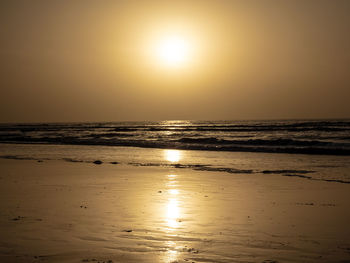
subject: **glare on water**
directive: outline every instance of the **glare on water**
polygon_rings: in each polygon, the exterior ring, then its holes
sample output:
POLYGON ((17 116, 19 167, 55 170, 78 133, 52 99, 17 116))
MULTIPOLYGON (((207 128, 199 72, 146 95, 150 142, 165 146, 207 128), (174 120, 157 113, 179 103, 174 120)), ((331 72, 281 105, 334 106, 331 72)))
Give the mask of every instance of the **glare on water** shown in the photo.
POLYGON ((170 162, 178 162, 181 158, 181 152, 178 150, 166 150, 164 151, 165 157, 165 159, 170 162))

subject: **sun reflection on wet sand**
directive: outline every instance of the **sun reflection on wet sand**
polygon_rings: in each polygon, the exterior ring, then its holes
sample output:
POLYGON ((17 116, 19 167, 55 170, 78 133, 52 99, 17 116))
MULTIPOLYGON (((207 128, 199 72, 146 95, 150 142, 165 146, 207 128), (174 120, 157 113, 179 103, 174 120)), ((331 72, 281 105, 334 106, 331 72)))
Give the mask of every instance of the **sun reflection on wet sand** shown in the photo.
MULTIPOLYGON (((177 175, 173 174, 167 175, 168 181, 167 185, 168 191, 168 197, 164 213, 165 213, 165 225, 166 223, 168 233, 173 236, 177 236, 177 230, 179 226, 179 218, 181 214, 180 203, 179 199, 177 197, 180 192, 178 188, 176 177, 177 179, 177 175)), ((168 249, 166 255, 166 262, 177 262, 178 252, 176 249, 177 245, 176 241, 167 241, 166 244, 168 249)))
POLYGON ((181 158, 181 152, 178 150, 164 150, 165 159, 170 162, 178 162, 181 158))
POLYGON ((179 223, 177 221, 178 217, 179 219, 180 211, 177 198, 171 198, 168 200, 167 207, 167 223, 169 227, 169 230, 174 231, 175 229, 173 228, 177 228, 179 223))
POLYGON ((178 176, 174 174, 171 174, 167 175, 169 180, 173 180, 177 178, 175 177, 178 176))
POLYGON ((165 262, 174 263, 172 262, 177 262, 178 252, 176 249, 176 243, 173 241, 167 241, 166 244, 168 248, 165 262))
POLYGON ((180 192, 176 189, 171 189, 170 188, 169 193, 173 195, 176 195, 180 192))
POLYGON ((180 212, 179 201, 176 197, 179 193, 179 189, 176 189, 177 185, 176 179, 176 175, 172 174, 168 175, 168 177, 169 181, 167 185, 169 187, 168 192, 169 196, 168 201, 166 207, 167 207, 166 218, 167 224, 169 228, 169 230, 174 231, 174 228, 177 228, 179 223, 177 221, 180 215, 180 212))

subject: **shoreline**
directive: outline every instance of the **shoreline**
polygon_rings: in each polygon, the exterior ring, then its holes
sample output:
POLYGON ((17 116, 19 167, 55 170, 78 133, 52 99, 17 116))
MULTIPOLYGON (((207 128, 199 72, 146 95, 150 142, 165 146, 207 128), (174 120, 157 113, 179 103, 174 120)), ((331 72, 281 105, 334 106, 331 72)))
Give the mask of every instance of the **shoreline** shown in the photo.
POLYGON ((145 142, 141 144, 125 143, 94 142, 81 142, 81 141, 72 143, 70 142, 55 142, 37 141, 39 142, 31 141, 27 141, 0 141, 0 144, 12 144, 41 145, 59 145, 74 146, 119 147, 132 147, 146 149, 158 149, 162 150, 167 149, 175 150, 198 151, 221 152, 255 153, 280 154, 305 155, 320 156, 350 156, 350 149, 336 149, 315 147, 293 148, 285 148, 277 146, 276 145, 272 148, 267 146, 263 147, 259 146, 255 146, 256 148, 248 146, 239 145, 231 147, 232 146, 218 148, 218 145, 205 146, 205 147, 198 145, 182 146, 178 146, 176 142, 171 145, 167 144, 161 145, 156 145, 145 142))

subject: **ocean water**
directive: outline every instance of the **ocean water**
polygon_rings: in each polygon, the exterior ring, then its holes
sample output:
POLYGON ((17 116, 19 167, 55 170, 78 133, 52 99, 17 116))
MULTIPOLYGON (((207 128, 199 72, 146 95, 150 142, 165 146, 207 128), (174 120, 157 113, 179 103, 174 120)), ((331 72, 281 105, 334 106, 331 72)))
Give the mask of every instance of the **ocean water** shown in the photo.
POLYGON ((21 159, 29 159, 42 161, 49 160, 62 160, 72 162, 83 162, 92 163, 98 160, 104 165, 158 166, 173 169, 188 169, 246 175, 257 174, 264 176, 281 176, 296 177, 306 180, 320 180, 332 183, 350 183, 350 121, 271 121, 259 122, 247 121, 236 122, 230 121, 202 122, 178 121, 156 122, 91 123, 35 124, 2 124, 0 130, 0 158, 21 159))
POLYGON ((76 123, 0 124, 0 143, 60 144, 77 145, 89 145, 122 146, 152 148, 194 150, 217 151, 244 152, 286 153, 305 154, 350 155, 350 120, 317 120, 313 121, 293 120, 285 121, 172 121, 150 122, 126 122, 104 123, 76 123))

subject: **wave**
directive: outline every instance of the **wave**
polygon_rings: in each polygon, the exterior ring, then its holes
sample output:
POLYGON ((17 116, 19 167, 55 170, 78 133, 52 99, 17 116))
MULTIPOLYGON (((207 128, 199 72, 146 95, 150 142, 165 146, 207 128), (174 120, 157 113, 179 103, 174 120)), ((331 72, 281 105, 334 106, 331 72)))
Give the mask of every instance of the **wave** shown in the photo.
POLYGON ((37 138, 22 136, 8 136, 0 138, 0 142, 7 143, 33 143, 59 144, 82 145, 120 146, 152 148, 163 148, 189 150, 223 151, 242 152, 255 152, 278 153, 305 154, 350 155, 350 147, 346 144, 315 141, 301 141, 286 139, 260 140, 239 140, 235 141, 212 138, 201 138, 197 139, 191 138, 184 138, 177 140, 170 141, 158 140, 126 140, 120 139, 114 136, 98 136, 90 138, 62 137, 37 137, 37 138))
POLYGON ((0 143, 29 143, 91 145, 118 146, 179 149, 190 150, 227 151, 259 152, 278 153, 309 154, 350 155, 350 121, 244 121, 238 122, 228 121, 194 121, 192 122, 149 122, 97 123, 71 123, 49 124, 0 124, 0 143))
POLYGON ((311 130, 320 131, 350 131, 350 121, 272 121, 232 122, 228 123, 224 121, 222 122, 212 122, 194 122, 189 125, 165 125, 158 122, 151 123, 147 122, 131 123, 126 122, 122 123, 65 123, 57 124, 53 123, 31 124, 0 124, 0 130, 19 130, 23 132, 27 132, 41 130, 52 131, 66 129, 74 130, 97 129, 109 129, 115 131, 177 131, 191 131, 195 130, 204 131, 268 131, 272 130, 301 131, 307 131, 311 130))
MULTIPOLYGON (((281 138, 266 140, 268 139, 260 139, 238 140, 232 140, 218 139, 213 137, 203 138, 185 138, 178 139, 179 142, 188 143, 194 143, 217 144, 224 144, 247 145, 266 145, 289 146, 287 145, 296 146, 341 146, 345 144, 339 144, 333 143, 314 140, 303 140, 285 139, 281 138)), ((350 142, 349 145, 350 147, 350 142)))

